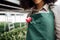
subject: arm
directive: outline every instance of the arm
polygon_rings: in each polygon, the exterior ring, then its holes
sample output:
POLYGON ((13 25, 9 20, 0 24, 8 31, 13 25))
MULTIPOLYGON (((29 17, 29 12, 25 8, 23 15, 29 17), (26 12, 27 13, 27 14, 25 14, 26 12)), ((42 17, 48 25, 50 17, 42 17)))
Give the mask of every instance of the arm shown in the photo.
POLYGON ((60 40, 60 6, 56 6, 51 10, 53 10, 55 17, 55 29, 57 30, 55 30, 57 38, 57 40, 60 40))

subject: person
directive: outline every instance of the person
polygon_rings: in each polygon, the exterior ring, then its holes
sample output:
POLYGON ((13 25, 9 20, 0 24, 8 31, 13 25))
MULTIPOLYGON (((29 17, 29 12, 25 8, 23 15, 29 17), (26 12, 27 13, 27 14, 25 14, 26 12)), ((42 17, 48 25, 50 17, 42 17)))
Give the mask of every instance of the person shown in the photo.
POLYGON ((28 14, 30 16, 27 16, 33 19, 28 23, 28 28, 27 31, 28 29, 27 34, 26 40, 60 40, 60 33, 59 35, 60 31, 60 19, 59 12, 60 14, 59 6, 54 5, 54 3, 58 0, 21 0, 21 7, 25 9, 31 9, 32 7, 32 12, 28 14), (58 8, 58 9, 57 10, 57 8, 58 8))

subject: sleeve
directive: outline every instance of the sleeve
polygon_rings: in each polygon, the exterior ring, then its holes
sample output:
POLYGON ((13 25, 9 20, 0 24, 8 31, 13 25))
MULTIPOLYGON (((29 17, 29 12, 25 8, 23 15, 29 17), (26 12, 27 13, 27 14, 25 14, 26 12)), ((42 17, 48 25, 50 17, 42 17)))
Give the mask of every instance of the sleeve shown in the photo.
POLYGON ((55 17, 55 26, 56 38, 57 36, 56 40, 60 40, 60 6, 55 6, 53 9, 53 10, 55 17))

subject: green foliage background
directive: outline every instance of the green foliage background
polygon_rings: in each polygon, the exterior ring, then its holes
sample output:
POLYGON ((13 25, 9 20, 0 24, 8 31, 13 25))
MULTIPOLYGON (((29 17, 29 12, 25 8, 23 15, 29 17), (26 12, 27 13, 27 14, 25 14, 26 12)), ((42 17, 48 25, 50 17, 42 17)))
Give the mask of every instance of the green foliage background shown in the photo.
POLYGON ((0 40, 26 40, 27 28, 27 24, 25 23, 21 23, 21 27, 20 28, 20 23, 14 23, 15 27, 15 28, 9 31, 8 30, 8 25, 7 24, 9 23, 3 22, 0 22, 0 40), (4 32, 4 23, 6 24, 6 29, 4 32))

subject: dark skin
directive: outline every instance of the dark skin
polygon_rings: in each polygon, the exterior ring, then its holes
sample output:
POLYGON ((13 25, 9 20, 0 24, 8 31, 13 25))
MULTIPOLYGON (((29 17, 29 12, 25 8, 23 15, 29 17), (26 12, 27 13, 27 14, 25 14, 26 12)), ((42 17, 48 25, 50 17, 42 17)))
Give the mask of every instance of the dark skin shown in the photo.
MULTIPOLYGON (((34 11, 38 11, 41 10, 44 5, 45 4, 43 0, 33 0, 34 4, 35 2, 36 8, 35 7, 34 11)), ((32 13, 28 14, 28 16, 27 17, 31 15, 31 14, 32 13)))
POLYGON ((44 5, 45 4, 43 0, 33 0, 33 1, 35 4, 37 9, 35 10, 41 10, 44 5))

